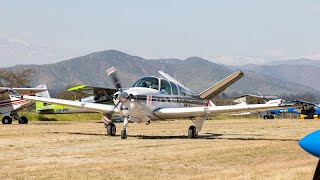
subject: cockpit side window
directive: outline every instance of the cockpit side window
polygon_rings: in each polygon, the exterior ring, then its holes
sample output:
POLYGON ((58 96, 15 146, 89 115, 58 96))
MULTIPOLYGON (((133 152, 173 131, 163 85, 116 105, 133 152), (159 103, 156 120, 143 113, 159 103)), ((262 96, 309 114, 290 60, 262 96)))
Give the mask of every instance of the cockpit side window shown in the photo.
POLYGON ((171 95, 172 94, 171 87, 170 83, 166 80, 165 79, 161 79, 161 83, 160 92, 162 94, 166 94, 171 95))
POLYGON ((171 85, 172 89, 172 94, 174 95, 178 95, 179 93, 178 94, 178 89, 176 84, 170 81, 169 81, 171 85))
POLYGON ((132 85, 132 87, 141 87, 150 88, 154 89, 159 90, 159 83, 158 78, 152 77, 144 77, 146 78, 142 78, 137 81, 137 82, 132 85))
POLYGON ((184 88, 183 88, 179 85, 178 84, 180 95, 185 96, 186 96, 186 92, 185 92, 184 88))
POLYGON ((13 90, 8 90, 9 94, 12 96, 18 96, 19 94, 17 91, 13 90))

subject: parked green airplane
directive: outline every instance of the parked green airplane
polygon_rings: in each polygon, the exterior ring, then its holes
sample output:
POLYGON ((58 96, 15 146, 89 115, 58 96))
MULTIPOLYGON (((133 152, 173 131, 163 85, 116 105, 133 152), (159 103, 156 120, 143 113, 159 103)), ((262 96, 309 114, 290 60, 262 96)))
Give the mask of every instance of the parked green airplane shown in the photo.
MULTIPOLYGON (((78 85, 80 86, 73 87, 69 89, 68 90, 68 91, 72 91, 85 93, 89 96, 76 101, 86 102, 90 102, 106 104, 110 104, 112 103, 111 98, 113 94, 114 93, 115 93, 113 89, 105 88, 95 87, 84 85, 78 85)), ((63 114, 82 113, 93 113, 93 111, 65 106, 53 104, 42 102, 36 102, 36 109, 37 113, 42 114, 63 114)), ((48 91, 44 91, 46 92, 37 93, 37 96, 49 98, 51 98, 51 97, 48 91)))

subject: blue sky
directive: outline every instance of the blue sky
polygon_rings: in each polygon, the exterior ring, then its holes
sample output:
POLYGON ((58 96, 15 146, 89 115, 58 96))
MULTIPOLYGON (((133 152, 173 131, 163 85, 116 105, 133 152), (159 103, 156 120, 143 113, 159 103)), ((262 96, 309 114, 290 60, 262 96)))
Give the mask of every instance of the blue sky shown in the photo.
MULTIPOLYGON (((55 62, 101 50, 114 49, 147 58, 164 58, 168 57, 185 58, 192 56, 198 56, 212 60, 220 57, 249 57, 269 61, 277 59, 304 57, 320 59, 320 1, 312 0, 307 1, 289 0, 268 0, 263 1, 249 0, 202 0, 198 1, 178 0, 163 0, 159 1, 145 0, 128 1, 86 0, 56 0, 52 1, 46 0, 36 0, 20 1, 14 0, 6 1, 2 0, 0 7, 0 59, 2 66, 33 63, 40 64, 55 62)), ((233 61, 229 58, 225 58, 224 61, 233 61)))

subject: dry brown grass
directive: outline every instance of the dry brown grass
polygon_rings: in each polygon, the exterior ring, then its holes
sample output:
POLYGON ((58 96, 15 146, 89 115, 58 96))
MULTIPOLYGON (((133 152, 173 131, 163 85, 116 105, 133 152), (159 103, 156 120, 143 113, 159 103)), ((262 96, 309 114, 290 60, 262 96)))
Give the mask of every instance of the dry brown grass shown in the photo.
MULTIPOLYGON (((306 153, 298 146, 297 141, 306 134, 317 129, 320 124, 319 120, 251 120, 212 120, 205 122, 199 139, 186 139, 186 133, 191 121, 154 122, 147 126, 143 124, 129 124, 129 136, 127 140, 121 140, 119 136, 113 137, 105 137, 105 130, 102 124, 96 121, 80 122, 41 122, 33 121, 28 125, 0 125, 0 179, 144 179, 311 179, 316 165, 317 159, 306 153)), ((119 134, 122 124, 117 124, 119 134)))

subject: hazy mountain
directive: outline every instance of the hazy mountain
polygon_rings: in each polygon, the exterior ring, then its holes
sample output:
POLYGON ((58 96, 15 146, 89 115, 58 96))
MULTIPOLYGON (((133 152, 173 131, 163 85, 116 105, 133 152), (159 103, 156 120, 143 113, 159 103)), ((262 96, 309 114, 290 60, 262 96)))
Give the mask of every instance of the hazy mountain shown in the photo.
MULTIPOLYGON (((105 70, 113 66, 117 68, 119 76, 124 87, 128 87, 139 78, 145 76, 160 76, 158 71, 161 70, 166 72, 188 87, 196 92, 200 92, 221 80, 233 72, 233 70, 221 65, 196 57, 192 57, 185 60, 172 59, 147 60, 140 57, 130 55, 114 50, 109 50, 88 54, 88 55, 52 64, 40 65, 21 65, 8 68, 15 71, 21 68, 32 68, 34 72, 32 83, 33 86, 43 83, 47 84, 50 89, 55 92, 63 90, 65 86, 72 84, 86 84, 96 86, 100 86, 113 87, 112 82, 107 76, 105 70)), ((309 87, 281 80, 253 71, 245 71, 245 77, 232 86, 226 91, 229 93, 252 93, 257 94, 257 91, 266 95, 278 95, 284 93, 302 93, 309 92, 319 94, 319 92, 309 87)))
POLYGON ((259 74, 262 74, 273 77, 275 79, 280 79, 280 80, 293 82, 315 88, 315 89, 320 90, 320 83, 318 83, 318 77, 320 65, 320 61, 307 59, 296 59, 294 60, 290 60, 274 61, 268 65, 264 65, 250 64, 242 66, 226 66, 229 68, 234 70, 237 69, 244 70, 253 71, 259 74))
POLYGON ((274 61, 273 62, 266 64, 269 65, 295 65, 312 66, 319 66, 320 68, 320 60, 314 60, 303 58, 301 58, 299 59, 284 60, 274 61))

